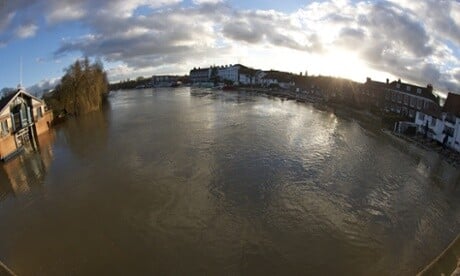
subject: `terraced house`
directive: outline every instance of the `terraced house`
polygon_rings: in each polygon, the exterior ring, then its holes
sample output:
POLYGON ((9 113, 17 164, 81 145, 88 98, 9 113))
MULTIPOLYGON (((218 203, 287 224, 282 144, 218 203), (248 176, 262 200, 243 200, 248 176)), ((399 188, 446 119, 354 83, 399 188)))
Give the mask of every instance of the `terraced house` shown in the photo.
POLYGON ((6 96, 0 100, 0 160, 6 160, 13 156, 18 152, 28 146, 36 147, 36 137, 47 131, 53 119, 52 112, 48 110, 43 100, 29 94, 20 87, 16 92, 6 96))
POLYGON ((384 109, 385 111, 399 114, 414 119, 417 111, 428 110, 439 108, 439 105, 436 97, 433 93, 433 89, 432 85, 428 84, 427 87, 422 87, 411 84, 402 83, 400 79, 397 81, 393 81, 392 83, 388 84, 385 90, 384 109))

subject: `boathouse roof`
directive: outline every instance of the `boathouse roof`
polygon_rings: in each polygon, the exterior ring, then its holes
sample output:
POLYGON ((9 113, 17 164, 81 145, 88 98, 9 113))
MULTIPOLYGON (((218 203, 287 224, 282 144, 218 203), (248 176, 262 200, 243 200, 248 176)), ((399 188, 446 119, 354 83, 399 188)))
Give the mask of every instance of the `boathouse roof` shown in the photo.
POLYGON ((6 96, 1 99, 0 100, 0 113, 2 113, 6 107, 8 107, 11 102, 20 95, 22 94, 26 96, 34 99, 42 103, 44 101, 28 93, 24 90, 21 88, 16 90, 16 92, 6 96))

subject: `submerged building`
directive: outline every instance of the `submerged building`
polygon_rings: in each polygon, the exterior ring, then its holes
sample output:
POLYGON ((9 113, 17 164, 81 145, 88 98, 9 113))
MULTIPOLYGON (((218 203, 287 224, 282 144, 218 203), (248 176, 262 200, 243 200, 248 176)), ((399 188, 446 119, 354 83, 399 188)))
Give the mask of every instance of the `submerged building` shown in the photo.
POLYGON ((20 87, 16 92, 6 96, 0 100, 0 160, 6 160, 13 156, 20 151, 26 146, 30 145, 36 147, 36 138, 41 134, 48 130, 53 120, 53 116, 52 111, 48 110, 44 101, 29 94, 20 87))

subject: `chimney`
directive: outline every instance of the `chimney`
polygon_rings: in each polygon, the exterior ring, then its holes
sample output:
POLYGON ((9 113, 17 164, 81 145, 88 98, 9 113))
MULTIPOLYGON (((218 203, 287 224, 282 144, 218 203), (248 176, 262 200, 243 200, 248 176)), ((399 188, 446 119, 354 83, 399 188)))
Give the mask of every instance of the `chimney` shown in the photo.
POLYGON ((368 84, 371 80, 371 78, 369 77, 368 78, 367 76, 366 81, 368 84))
POLYGON ((432 93, 433 92, 433 88, 432 84, 427 84, 427 89, 429 93, 432 93))
POLYGON ((386 83, 388 86, 389 82, 389 78, 386 79, 386 83))
POLYGON ((398 83, 401 83, 401 79, 399 77, 398 79, 398 83))

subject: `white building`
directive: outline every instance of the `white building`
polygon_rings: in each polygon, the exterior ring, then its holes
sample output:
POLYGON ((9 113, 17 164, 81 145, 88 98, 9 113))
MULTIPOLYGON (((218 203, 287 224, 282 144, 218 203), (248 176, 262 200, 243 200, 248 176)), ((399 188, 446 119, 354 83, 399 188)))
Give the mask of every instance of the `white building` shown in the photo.
POLYGON ((221 81, 229 81, 236 85, 245 85, 256 84, 256 70, 245 66, 240 64, 234 64, 236 65, 217 66, 217 75, 221 81))
POLYGON ((219 82, 230 82, 235 85, 247 85, 258 84, 259 79, 258 75, 261 71, 250 68, 240 64, 236 64, 234 65, 216 66, 212 66, 208 68, 195 68, 190 71, 190 78, 193 83, 200 83, 213 82, 217 80, 219 82))
POLYGON ((195 84, 206 83, 210 81, 211 73, 211 72, 210 68, 193 68, 190 72, 190 74, 189 74, 191 82, 195 84))
POLYGON ((428 138, 438 141, 439 143, 443 143, 447 136, 446 145, 460 153, 460 95, 449 93, 445 103, 441 113, 441 111, 430 110, 418 111, 415 120, 418 132, 424 134, 426 133, 428 138))
POLYGON ((277 71, 267 71, 260 79, 260 84, 263 86, 268 87, 272 85, 276 85, 284 89, 289 89, 294 87, 295 86, 295 82, 293 80, 293 75, 289 73, 277 71))

